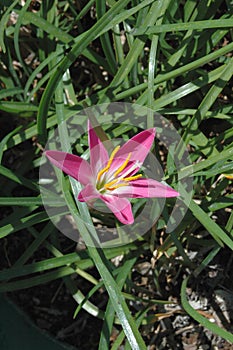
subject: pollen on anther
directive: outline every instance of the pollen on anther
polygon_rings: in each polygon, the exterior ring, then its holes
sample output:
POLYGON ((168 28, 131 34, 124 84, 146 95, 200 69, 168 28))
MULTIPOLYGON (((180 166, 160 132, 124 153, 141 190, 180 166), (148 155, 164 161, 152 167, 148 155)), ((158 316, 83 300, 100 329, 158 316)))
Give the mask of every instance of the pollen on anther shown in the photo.
POLYGON ((120 187, 126 186, 129 184, 125 183, 118 183, 120 184, 116 184, 116 185, 112 187, 113 186, 106 188, 111 191, 112 191, 120 187))
POLYGON ((137 174, 139 175, 129 176, 131 177, 126 177, 121 180, 125 181, 129 182, 127 181, 133 181, 138 179, 142 177, 142 174, 137 174))
POLYGON ((110 156, 107 164, 106 167, 105 167, 98 172, 97 177, 97 181, 99 181, 102 175, 109 170, 110 167, 117 152, 119 151, 120 147, 121 146, 117 146, 112 152, 110 156))
POLYGON ((109 182, 104 185, 105 189, 107 189, 118 182, 119 181, 118 177, 117 179, 115 179, 110 182, 109 182))
POLYGON ((138 179, 142 177, 142 174, 137 174, 139 175, 129 176, 131 177, 120 178, 114 179, 114 180, 110 182, 105 184, 104 187, 106 189, 111 191, 123 186, 127 186, 129 181, 133 181, 138 179), (121 181, 120 183, 116 183, 119 181, 121 181))
POLYGON ((125 169, 128 164, 132 153, 130 152, 124 162, 114 174, 114 178, 115 177, 119 174, 125 169))

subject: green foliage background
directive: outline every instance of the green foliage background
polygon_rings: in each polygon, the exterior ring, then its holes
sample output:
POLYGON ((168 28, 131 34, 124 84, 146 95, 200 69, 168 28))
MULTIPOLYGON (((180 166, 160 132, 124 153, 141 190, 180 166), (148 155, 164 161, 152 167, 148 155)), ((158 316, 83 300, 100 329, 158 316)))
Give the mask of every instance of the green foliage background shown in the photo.
MULTIPOLYGON (((142 335, 140 325, 152 322, 150 310, 167 300, 156 300, 148 294, 146 299, 133 294, 134 282, 131 278, 131 272, 142 256, 151 258, 156 248, 159 256, 153 269, 153 289, 160 291, 159 277, 163 267, 173 263, 179 256, 179 267, 194 282, 218 255, 233 248, 233 225, 231 179, 224 177, 223 173, 232 174, 233 156, 232 81, 233 64, 232 51, 232 2, 228 0, 191 1, 151 0, 137 1, 123 0, 106 2, 102 0, 80 2, 48 0, 42 1, 0 1, 0 20, 0 100, 2 138, 0 144, 1 205, 5 207, 1 219, 0 237, 3 245, 13 236, 19 237, 23 229, 30 239, 23 252, 7 267, 3 258, 3 269, 0 273, 0 292, 6 292, 38 286, 62 278, 77 303, 76 315, 82 307, 91 314, 104 320, 98 349, 109 349, 110 335, 115 322, 123 328, 110 349, 117 349, 126 337, 125 349, 146 349, 147 340, 142 335), (70 116, 75 108, 90 106, 112 101, 125 101, 149 107, 171 120, 175 125, 190 151, 193 166, 181 169, 182 178, 194 175, 194 194, 184 221, 172 234, 164 236, 162 245, 159 237, 163 227, 156 234, 153 230, 140 241, 118 248, 102 250, 90 247, 83 252, 64 253, 57 237, 57 231, 50 222, 43 208, 38 185, 38 169, 40 164, 41 150, 46 143, 48 132, 70 116), (101 288, 107 289, 109 299, 106 309, 102 311, 88 299, 101 288), (92 283, 93 287, 85 296, 72 277, 75 273, 92 283), (31 258, 43 245, 48 251, 51 257, 34 263, 31 258), (206 247, 202 261, 191 260, 188 251, 198 251, 206 247), (109 260, 120 255, 124 256, 121 266, 116 268, 109 260), (130 310, 129 300, 140 303, 140 312, 130 310), (89 269, 92 265, 98 269, 100 280, 93 277, 89 269)), ((180 288, 182 306, 187 313, 205 327, 232 343, 232 334, 212 323, 190 306, 186 296, 186 287, 188 280, 183 278, 180 288)), ((71 212, 86 241, 89 229, 79 219, 85 217, 87 223, 92 221, 86 204, 77 206, 66 182, 64 189, 71 212)), ((147 127, 153 127, 153 115, 148 115, 147 127)), ((131 130, 122 128, 121 133, 127 138, 131 130)), ((79 153, 85 149, 85 138, 80 143, 79 153)), ((109 128, 105 133, 114 132, 114 128, 109 128)))

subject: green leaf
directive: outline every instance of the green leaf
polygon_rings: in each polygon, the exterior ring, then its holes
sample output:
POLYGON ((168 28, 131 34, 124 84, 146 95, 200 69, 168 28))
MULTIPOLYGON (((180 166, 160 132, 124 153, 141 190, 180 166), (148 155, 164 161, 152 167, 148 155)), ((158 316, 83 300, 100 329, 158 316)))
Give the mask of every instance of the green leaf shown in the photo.
POLYGON ((0 22, 0 46, 2 49, 3 53, 6 53, 6 48, 4 40, 5 29, 6 29, 9 16, 11 12, 17 4, 18 2, 18 0, 15 0, 8 8, 3 15, 0 22))
POLYGON ((144 27, 140 28, 136 28, 132 30, 132 34, 136 36, 142 35, 157 34, 167 32, 183 31, 192 30, 200 30, 215 28, 232 28, 232 19, 219 19, 215 20, 205 20, 192 22, 180 23, 167 24, 152 26, 146 28, 144 27))
POLYGON ((190 306, 186 296, 186 291, 187 285, 189 278, 187 278, 183 281, 181 289, 181 302, 184 309, 188 314, 200 324, 215 334, 230 342, 231 343, 233 343, 233 335, 225 330, 219 327, 215 324, 211 322, 206 318, 203 316, 190 306))
POLYGON ((126 6, 129 0, 119 0, 110 10, 105 13, 100 19, 92 28, 91 32, 89 31, 85 32, 84 34, 80 35, 78 42, 75 43, 70 51, 67 56, 63 59, 59 65, 57 70, 50 79, 50 80, 42 97, 39 108, 37 125, 38 127, 38 134, 41 142, 43 143, 47 140, 46 122, 47 118, 47 114, 52 97, 56 87, 62 76, 69 67, 73 62, 83 51, 88 45, 92 41, 100 35, 101 30, 104 30, 106 26, 113 17, 120 12, 123 7, 126 6))
POLYGON ((58 341, 50 335, 36 327, 22 311, 8 299, 1 295, 0 300, 0 310, 1 308, 0 322, 1 336, 0 334, 1 344, 1 350, 16 350, 20 349, 27 350, 32 350, 30 349, 39 350, 43 349, 46 350, 74 350, 74 348, 58 341))

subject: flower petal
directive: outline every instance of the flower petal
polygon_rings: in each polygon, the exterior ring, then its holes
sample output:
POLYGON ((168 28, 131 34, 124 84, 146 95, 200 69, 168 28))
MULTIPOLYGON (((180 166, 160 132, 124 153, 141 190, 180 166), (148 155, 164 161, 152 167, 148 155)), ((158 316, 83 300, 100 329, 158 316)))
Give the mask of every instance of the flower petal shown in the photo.
POLYGON ((107 206, 113 213, 120 222, 127 225, 133 223, 134 219, 132 211, 131 204, 126 198, 120 198, 116 196, 110 195, 101 195, 100 198, 104 201, 107 206))
POLYGON ((143 131, 139 133, 126 142, 120 149, 117 153, 115 158, 123 158, 130 153, 132 153, 130 159, 132 161, 137 161, 141 163, 142 164, 143 163, 151 148, 152 144, 153 143, 156 131, 155 128, 151 128, 143 131))
POLYGON ((53 165, 54 165, 70 176, 77 180, 84 185, 88 184, 91 180, 92 180, 93 176, 91 169, 91 168, 88 162, 80 157, 69 153, 58 151, 51 151, 49 150, 44 153, 53 165))
POLYGON ((78 200, 81 202, 86 202, 94 200, 92 199, 100 198, 99 192, 96 190, 95 186, 91 184, 88 184, 79 192, 78 196, 78 200))
POLYGON ((100 169, 105 167, 108 161, 109 157, 108 153, 106 149, 101 141, 96 134, 89 120, 88 121, 88 140, 90 151, 90 163, 94 173, 97 174, 100 169))
POLYGON ((91 203, 93 199, 97 199, 98 198, 102 200, 106 205, 113 213, 121 223, 126 224, 132 224, 134 221, 134 219, 130 202, 125 198, 119 198, 118 196, 106 195, 101 195, 92 184, 88 184, 85 188, 81 190, 78 196, 78 200, 82 202, 87 202, 91 203))
POLYGON ((121 197, 134 198, 151 198, 156 197, 160 198, 169 197, 175 197, 179 196, 179 193, 170 187, 159 182, 153 179, 144 178, 140 178, 140 179, 129 182, 129 184, 118 188, 113 191, 112 192, 113 195, 117 195, 121 197))

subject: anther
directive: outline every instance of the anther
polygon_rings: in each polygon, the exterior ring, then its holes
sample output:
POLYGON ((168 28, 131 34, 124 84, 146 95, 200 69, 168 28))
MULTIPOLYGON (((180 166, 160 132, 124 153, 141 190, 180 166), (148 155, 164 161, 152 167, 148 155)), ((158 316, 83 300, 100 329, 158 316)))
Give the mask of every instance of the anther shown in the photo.
POLYGON ((110 167, 117 152, 119 151, 120 147, 121 146, 117 146, 112 152, 108 161, 107 166, 98 172, 97 177, 97 181, 99 181, 102 175, 109 170, 110 167))
POLYGON ((130 152, 124 162, 118 170, 114 173, 114 177, 115 177, 125 169, 128 164, 132 153, 130 152))
POLYGON ((119 178, 115 179, 114 180, 110 182, 105 184, 104 187, 107 189, 119 181, 119 178))
POLYGON ((138 179, 142 177, 142 174, 139 174, 134 176, 123 178, 124 177, 115 179, 114 180, 104 185, 104 188, 108 190, 113 190, 123 186, 127 186, 129 181, 133 181, 138 179), (116 183, 119 181, 121 181, 120 183, 116 183), (114 185, 116 186, 113 186, 114 185))
POLYGON ((139 175, 136 175, 128 177, 122 178, 123 181, 132 181, 137 180, 137 179, 142 177, 142 174, 137 174, 139 175))
POLYGON ((125 183, 118 183, 120 184, 116 184, 116 185, 112 187, 108 187, 107 189, 111 191, 112 191, 120 187, 126 186, 129 184, 125 183))

